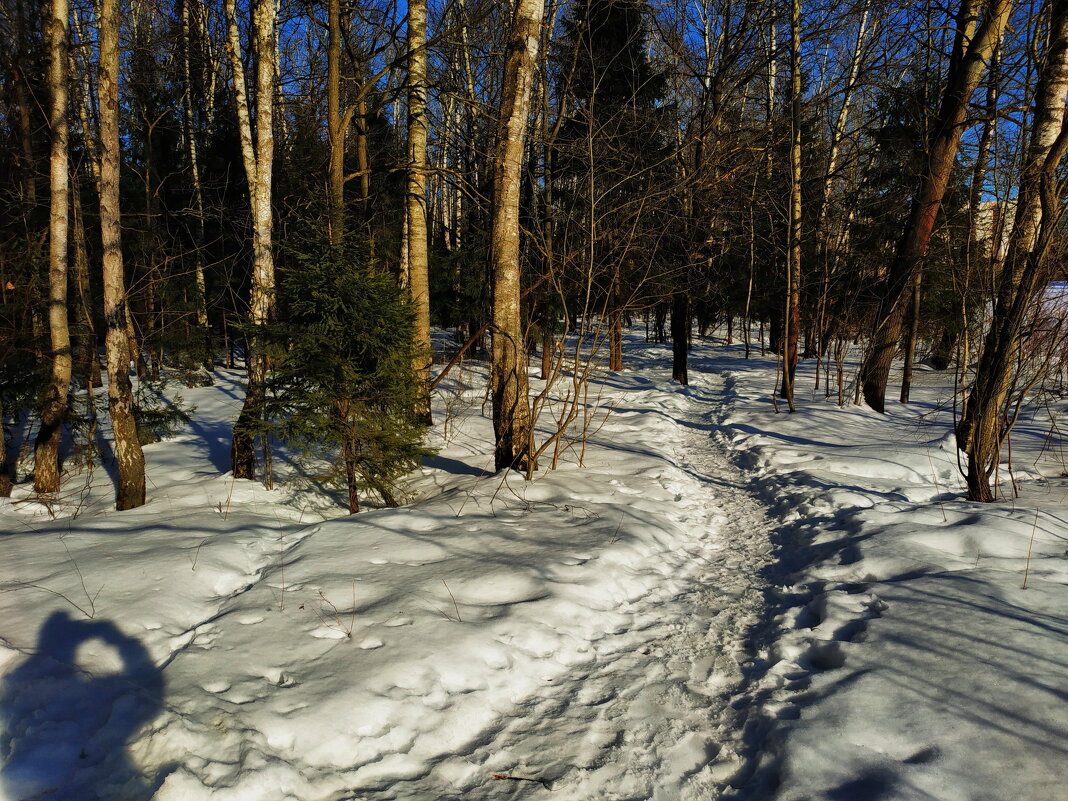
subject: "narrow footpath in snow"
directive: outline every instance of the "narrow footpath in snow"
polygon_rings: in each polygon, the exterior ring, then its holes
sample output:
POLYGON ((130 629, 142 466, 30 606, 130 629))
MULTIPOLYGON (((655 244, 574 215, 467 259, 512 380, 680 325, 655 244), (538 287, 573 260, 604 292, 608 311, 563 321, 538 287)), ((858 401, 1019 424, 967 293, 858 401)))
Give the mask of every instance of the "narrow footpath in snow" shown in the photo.
MULTIPOLYGON (((625 646, 616 649, 603 642, 595 658, 558 677, 489 732, 468 758, 475 764, 515 764, 514 774, 514 797, 531 797, 525 778, 552 776, 543 782, 556 799, 715 799, 731 781, 742 781, 752 769, 744 740, 748 707, 745 668, 752 656, 747 641, 752 629, 762 627, 765 589, 762 575, 771 560, 770 532, 774 529, 761 504, 746 490, 746 477, 728 458, 724 447, 712 434, 723 394, 723 378, 707 374, 679 393, 685 398, 674 415, 677 433, 664 454, 677 468, 658 480, 672 496, 669 518, 698 534, 682 558, 692 566, 682 590, 654 587, 628 608, 629 622, 614 635, 625 646)), ((404 790, 404 798, 441 797, 442 787, 433 776, 404 790)), ((487 786, 467 798, 509 798, 500 787, 487 786)), ((604 433, 610 440, 613 427, 627 425, 611 417, 604 433)), ((622 479, 615 482, 621 493, 637 492, 622 479)))

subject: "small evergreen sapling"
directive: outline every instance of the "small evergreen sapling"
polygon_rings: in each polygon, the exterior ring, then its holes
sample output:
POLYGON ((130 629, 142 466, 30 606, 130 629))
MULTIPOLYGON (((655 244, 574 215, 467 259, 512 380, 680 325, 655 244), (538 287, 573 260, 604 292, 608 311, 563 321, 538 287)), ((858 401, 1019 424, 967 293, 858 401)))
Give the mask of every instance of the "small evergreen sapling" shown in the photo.
POLYGON ((274 365, 270 386, 269 414, 276 434, 288 444, 329 459, 333 467, 328 479, 347 488, 349 513, 360 511, 359 493, 372 491, 386 504, 395 507, 397 480, 431 452, 421 444, 426 427, 414 417, 418 386, 412 367, 413 307, 392 276, 370 264, 362 248, 350 241, 334 248, 324 240, 300 243, 289 253, 288 269, 281 270, 279 284, 279 322, 270 325, 266 338, 274 365))

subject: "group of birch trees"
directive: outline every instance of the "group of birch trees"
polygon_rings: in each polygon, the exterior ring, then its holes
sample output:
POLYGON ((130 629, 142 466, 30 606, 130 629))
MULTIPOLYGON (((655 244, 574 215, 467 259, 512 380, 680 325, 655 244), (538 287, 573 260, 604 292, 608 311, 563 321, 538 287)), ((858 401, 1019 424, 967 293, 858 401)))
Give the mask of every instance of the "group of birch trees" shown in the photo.
MULTIPOLYGON (((271 481, 270 416, 282 351, 273 325, 297 307, 280 300, 277 272, 294 275, 308 259, 291 245, 313 229, 331 251, 393 278, 411 321, 409 415, 422 426, 431 421, 431 324, 455 330, 465 352, 490 355, 496 466, 529 473, 578 412, 583 389, 576 383, 554 433, 534 441, 550 389, 531 390, 529 363, 539 353, 545 387, 564 374, 583 381, 589 353, 621 370, 625 325, 644 317, 650 337, 673 340, 673 376, 685 383, 689 340, 715 325, 782 360, 779 393, 794 409, 798 361, 816 359, 817 388, 846 402, 850 383, 873 409, 884 411, 893 359, 905 356, 903 403, 917 358, 957 370, 961 394, 958 435, 971 497, 988 501, 1002 443, 1022 401, 1057 354, 1042 301, 1061 254, 1068 0, 963 0, 950 8, 927 1, 724 0, 408 0, 51 0, 45 5, 2 0, 0 71, 0 404, 5 433, 0 482, 8 489, 33 430, 33 483, 42 496, 59 491, 63 431, 92 439, 98 432, 77 424, 76 387, 92 394, 105 364, 120 509, 144 503, 144 469, 131 376, 206 381, 217 364, 246 367, 249 388, 231 440, 234 476, 271 481), (850 351, 862 361, 855 377, 844 368, 850 351)), ((350 510, 359 508, 352 482, 364 449, 347 395, 331 402, 350 481, 350 510)))

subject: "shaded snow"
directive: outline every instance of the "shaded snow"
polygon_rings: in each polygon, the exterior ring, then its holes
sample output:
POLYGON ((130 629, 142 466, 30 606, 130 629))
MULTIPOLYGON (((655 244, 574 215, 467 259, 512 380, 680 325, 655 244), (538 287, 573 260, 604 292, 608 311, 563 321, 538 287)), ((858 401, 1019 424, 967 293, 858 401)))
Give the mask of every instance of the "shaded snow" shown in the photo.
POLYGON ((229 800, 524 798, 547 792, 560 799, 961 799, 1056 798, 1064 789, 1068 660, 1064 502, 1068 487, 1040 414, 1026 419, 1014 443, 1024 494, 1017 502, 981 507, 963 501, 942 375, 923 371, 913 405, 880 415, 805 395, 795 416, 776 413, 770 400, 774 360, 743 360, 736 346, 696 344, 689 388, 670 383, 669 349, 630 340, 629 370, 605 379, 582 469, 575 444, 561 468, 528 482, 491 471, 484 366, 469 364, 441 385, 434 438, 443 450, 410 478, 411 505, 342 517, 337 498, 297 481, 317 466, 283 458, 277 472, 291 481, 275 492, 225 476, 229 426, 240 405, 239 375, 225 372, 217 386, 181 392, 198 411, 177 438, 148 447, 149 504, 115 514, 107 471, 69 476, 67 494, 47 509, 20 490, 0 508, 4 563, 0 570, 1 798, 229 800))

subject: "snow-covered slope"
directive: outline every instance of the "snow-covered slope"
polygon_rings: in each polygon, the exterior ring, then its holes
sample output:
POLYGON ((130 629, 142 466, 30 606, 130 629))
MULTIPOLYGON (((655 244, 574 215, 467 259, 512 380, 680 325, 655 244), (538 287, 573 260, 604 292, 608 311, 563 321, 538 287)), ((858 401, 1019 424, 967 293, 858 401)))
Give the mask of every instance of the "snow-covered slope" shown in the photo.
MULTIPOLYGON (((772 729, 757 775, 741 791, 742 798, 776 799, 993 801, 1068 798, 1068 524, 1064 516, 1068 492, 1059 434, 1043 414, 1028 415, 1014 435, 1013 449, 1020 496, 1013 501, 1008 464, 1000 472, 1006 501, 988 506, 965 502, 951 425, 952 375, 921 369, 910 405, 890 404, 885 416, 860 407, 838 408, 820 392, 805 396, 796 415, 776 414, 761 384, 766 370, 725 354, 713 364, 727 375, 731 397, 722 433, 752 472, 752 487, 778 520, 777 612, 771 643, 761 655, 759 690, 772 729)), ((811 367, 800 375, 798 387, 812 387, 811 367)))
MULTIPOLYGON (((315 465, 279 464, 286 485, 272 492, 225 475, 230 422, 241 400, 238 374, 182 395, 198 409, 182 435, 148 448, 149 505, 115 514, 107 471, 69 476, 69 493, 48 509, 20 490, 0 507, 0 675, 0 798, 189 800, 526 798, 547 793, 559 799, 716 799, 1056 798, 1063 788, 1068 657, 1063 479, 1031 480, 1017 505, 978 507, 962 502, 947 414, 936 409, 939 386, 921 389, 917 405, 883 416, 805 396, 796 415, 776 414, 770 402, 774 361, 741 359, 737 347, 698 343, 690 388, 669 383, 669 350, 631 339, 627 372, 605 378, 582 468, 570 449, 562 467, 528 482, 492 473, 483 367, 469 365, 442 385, 434 437, 442 451, 411 479, 412 504, 345 517, 333 499, 297 480, 315 465)), ((1039 423, 1013 449, 1042 439, 1039 423)))
POLYGON ((226 421, 236 412, 237 377, 182 395, 198 409, 188 433, 147 449, 151 486, 148 506, 120 514, 109 511, 106 475, 88 492, 49 514, 24 497, 3 509, 4 594, 0 595, 4 660, 3 787, 7 798, 136 799, 498 798, 529 793, 539 782, 562 798, 675 798, 681 793, 710 793, 742 765, 735 714, 727 704, 741 680, 742 639, 763 614, 759 569, 769 559, 771 526, 740 485, 740 473, 708 450, 709 398, 669 383, 661 368, 629 373, 606 383, 583 469, 569 452, 565 465, 530 482, 486 472, 490 430, 482 411, 484 373, 469 370, 446 392, 449 442, 413 482, 418 503, 321 520, 322 499, 303 491, 266 492, 253 482, 234 482, 219 472, 226 421))

